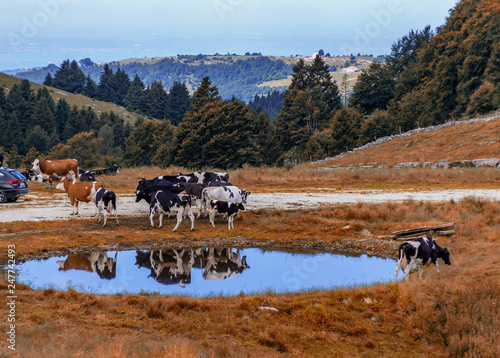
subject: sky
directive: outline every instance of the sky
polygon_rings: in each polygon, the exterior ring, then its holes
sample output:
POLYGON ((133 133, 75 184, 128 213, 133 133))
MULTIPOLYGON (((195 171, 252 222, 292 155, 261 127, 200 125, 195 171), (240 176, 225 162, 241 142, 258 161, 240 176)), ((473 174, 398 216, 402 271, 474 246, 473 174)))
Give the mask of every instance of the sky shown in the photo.
POLYGON ((161 56, 174 56, 178 54, 239 54, 259 52, 263 55, 289 56, 298 55, 312 55, 321 49, 332 55, 359 54, 385 55, 390 53, 391 45, 412 30, 421 30, 428 24, 434 29, 443 24, 457 0, 210 0, 0 0, 0 71, 43 66, 53 63, 59 65, 66 59, 79 60, 87 57, 98 63, 134 58, 161 56))

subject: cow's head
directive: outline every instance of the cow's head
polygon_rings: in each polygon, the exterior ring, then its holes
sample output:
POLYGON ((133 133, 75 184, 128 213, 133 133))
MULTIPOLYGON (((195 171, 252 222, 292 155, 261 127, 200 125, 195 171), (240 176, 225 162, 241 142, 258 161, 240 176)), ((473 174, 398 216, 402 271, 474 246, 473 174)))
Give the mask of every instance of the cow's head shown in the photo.
POLYGON ((33 171, 40 171, 40 160, 38 159, 36 159, 31 163, 33 167, 32 168, 33 171))
POLYGON ((143 190, 137 190, 136 193, 136 200, 134 201, 138 202, 143 199, 147 201, 149 204, 151 201, 151 192, 143 190))
POLYGON ((450 254, 447 248, 443 248, 445 249, 442 249, 441 257, 445 264, 450 265, 451 265, 450 254))
POLYGON ((246 204, 247 202, 247 196, 250 195, 250 192, 248 192, 244 189, 240 191, 240 194, 242 198, 242 202, 246 204))
POLYGON ((56 186, 56 189, 63 190, 65 190, 65 182, 67 182, 67 179, 66 178, 62 178, 58 183, 56 186))

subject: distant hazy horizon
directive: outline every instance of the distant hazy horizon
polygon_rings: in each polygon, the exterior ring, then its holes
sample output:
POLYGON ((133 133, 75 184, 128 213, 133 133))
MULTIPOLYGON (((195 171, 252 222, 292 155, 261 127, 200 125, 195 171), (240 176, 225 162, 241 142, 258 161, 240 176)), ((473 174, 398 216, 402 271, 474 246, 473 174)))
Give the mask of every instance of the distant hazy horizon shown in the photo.
POLYGON ((450 9, 455 6, 456 0, 354 0, 347 2, 316 0, 309 3, 295 0, 189 0, 182 2, 163 0, 145 0, 141 1, 125 0, 0 0, 0 71, 45 66, 51 63, 59 65, 66 59, 79 60, 87 57, 98 63, 143 57, 174 56, 179 54, 204 55, 235 53, 241 55, 258 51, 263 55, 280 56, 311 55, 321 49, 333 56, 362 53, 375 56, 389 54, 391 45, 411 30, 419 30, 430 24, 433 29, 444 24, 450 9))

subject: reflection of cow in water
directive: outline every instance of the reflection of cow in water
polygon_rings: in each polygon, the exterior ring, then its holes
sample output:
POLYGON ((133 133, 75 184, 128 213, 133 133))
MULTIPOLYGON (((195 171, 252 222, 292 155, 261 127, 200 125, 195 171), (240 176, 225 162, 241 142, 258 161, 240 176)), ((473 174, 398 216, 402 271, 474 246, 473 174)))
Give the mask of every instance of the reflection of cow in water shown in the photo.
POLYGON ((246 256, 241 257, 239 248, 234 253, 232 248, 225 248, 221 249, 215 248, 209 248, 203 273, 203 278, 206 280, 220 280, 234 277, 238 274, 241 274, 245 269, 250 268, 246 262, 246 256))
POLYGON ((136 264, 139 268, 144 267, 151 269, 151 273, 149 277, 153 277, 158 282, 165 285, 174 284, 178 284, 182 286, 191 282, 191 269, 194 263, 195 255, 193 250, 160 249, 146 252, 137 251, 136 264))
POLYGON ((57 261, 59 265, 59 269, 64 271, 72 269, 75 270, 80 270, 92 272, 98 274, 100 278, 111 279, 116 277, 116 270, 117 254, 116 252, 114 258, 108 258, 106 252, 93 252, 95 253, 71 254, 65 260, 57 261))
POLYGON ((153 277, 156 281, 162 284, 179 284, 182 288, 186 284, 191 283, 191 268, 196 268, 203 269, 202 276, 205 280, 219 280, 233 277, 242 272, 249 267, 246 262, 246 256, 241 257, 239 248, 235 253, 231 248, 216 249, 214 248, 200 249, 168 249, 154 250, 145 252, 141 251, 137 251, 136 262, 136 266, 140 268, 145 267, 152 271, 149 277, 153 277))

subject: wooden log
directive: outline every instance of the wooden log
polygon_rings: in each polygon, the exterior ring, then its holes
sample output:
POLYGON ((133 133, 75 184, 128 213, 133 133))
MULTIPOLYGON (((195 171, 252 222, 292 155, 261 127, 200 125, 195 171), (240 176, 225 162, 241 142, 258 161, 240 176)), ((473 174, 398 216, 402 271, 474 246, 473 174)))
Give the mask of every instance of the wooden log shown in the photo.
POLYGON ((417 233, 421 232, 425 232, 441 230, 453 228, 452 227, 456 224, 452 222, 453 223, 448 223, 439 225, 429 226, 419 227, 395 231, 391 234, 396 235, 404 235, 417 233))
POLYGON ((448 236, 454 234, 455 232, 455 230, 442 230, 438 231, 435 231, 436 234, 444 236, 448 236))

